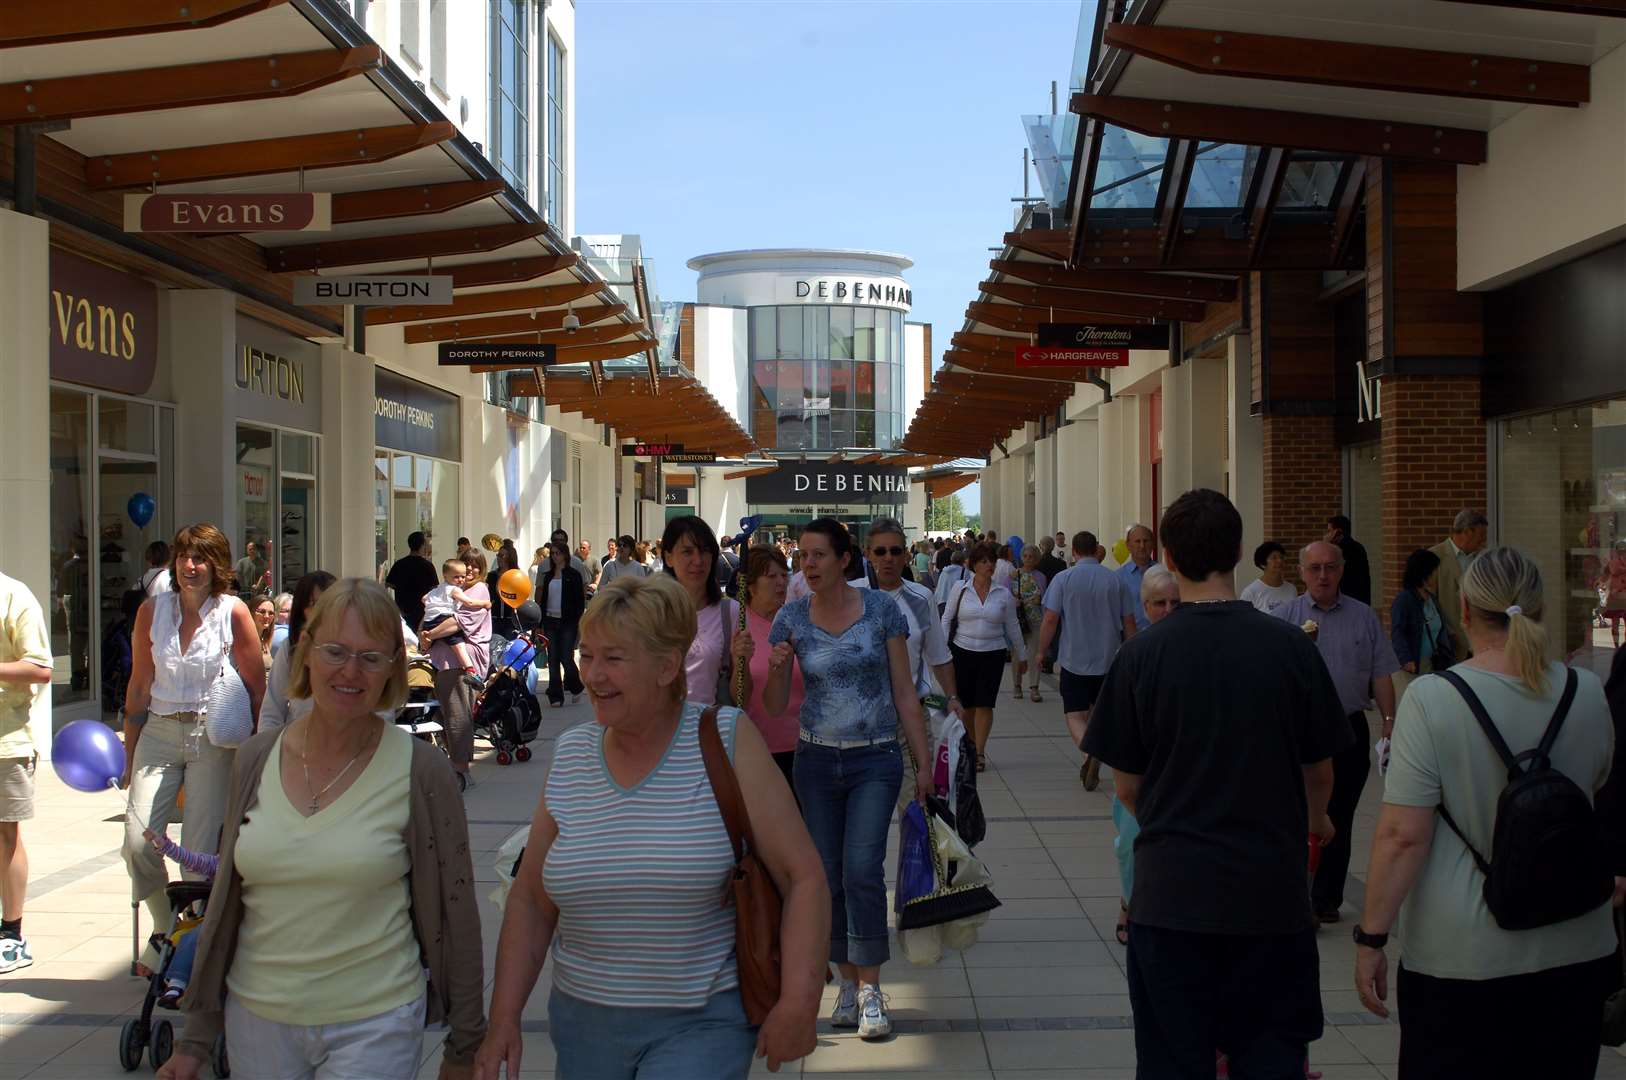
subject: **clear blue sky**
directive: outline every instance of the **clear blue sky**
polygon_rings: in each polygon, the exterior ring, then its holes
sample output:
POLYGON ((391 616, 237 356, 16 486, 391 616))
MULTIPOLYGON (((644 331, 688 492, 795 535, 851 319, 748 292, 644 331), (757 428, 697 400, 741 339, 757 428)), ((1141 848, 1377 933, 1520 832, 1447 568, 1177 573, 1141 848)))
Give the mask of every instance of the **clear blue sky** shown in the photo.
MULTIPOLYGON (((932 323, 937 356, 963 322, 964 310, 1013 217, 1012 197, 1022 195, 1022 114, 1048 112, 1050 80, 1060 80, 1064 103, 1080 0, 822 0, 711 0, 576 0, 576 225, 578 233, 639 233, 665 299, 694 299, 694 273, 683 265, 693 255, 722 250, 803 245, 891 250, 912 257, 913 319, 932 323)), ((961 493, 970 510, 981 502, 975 485, 961 493)))

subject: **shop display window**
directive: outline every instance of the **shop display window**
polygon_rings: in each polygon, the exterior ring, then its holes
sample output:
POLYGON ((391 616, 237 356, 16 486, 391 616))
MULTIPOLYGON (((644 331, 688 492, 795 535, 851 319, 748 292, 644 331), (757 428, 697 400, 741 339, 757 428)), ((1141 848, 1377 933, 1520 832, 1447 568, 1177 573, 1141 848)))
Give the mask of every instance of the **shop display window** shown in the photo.
POLYGON ((786 306, 750 308, 749 328, 751 421, 753 434, 761 445, 782 450, 833 450, 849 448, 890 447, 902 433, 903 313, 877 308, 831 305, 786 306))
POLYGON ((239 536, 231 538, 234 559, 243 557, 250 542, 256 545, 258 557, 271 570, 271 592, 290 591, 299 578, 317 565, 317 507, 316 494, 318 439, 310 434, 239 423, 236 437, 239 536))
POLYGON ((50 461, 49 518, 51 589, 47 611, 53 657, 53 708, 70 715, 95 716, 111 721, 122 706, 129 673, 129 634, 135 597, 141 589, 148 544, 173 536, 172 481, 174 410, 165 405, 53 385, 50 392, 50 461), (137 508, 150 501, 151 514, 137 508))
POLYGON ((1543 572, 1546 606, 1543 621, 1549 631, 1553 655, 1606 675, 1614 653, 1626 640, 1626 399, 1501 421, 1496 426, 1497 495, 1495 541, 1517 547, 1535 559, 1543 572))

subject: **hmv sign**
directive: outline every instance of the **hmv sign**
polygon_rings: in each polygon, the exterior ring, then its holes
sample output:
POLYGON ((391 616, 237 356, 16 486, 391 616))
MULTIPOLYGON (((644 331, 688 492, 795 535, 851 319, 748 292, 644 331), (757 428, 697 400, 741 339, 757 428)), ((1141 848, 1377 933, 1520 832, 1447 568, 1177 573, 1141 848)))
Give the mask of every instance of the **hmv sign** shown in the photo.
POLYGON ((747 478, 746 498, 752 505, 795 505, 811 503, 876 504, 896 505, 907 501, 909 486, 907 471, 903 469, 826 462, 782 460, 774 472, 747 478))

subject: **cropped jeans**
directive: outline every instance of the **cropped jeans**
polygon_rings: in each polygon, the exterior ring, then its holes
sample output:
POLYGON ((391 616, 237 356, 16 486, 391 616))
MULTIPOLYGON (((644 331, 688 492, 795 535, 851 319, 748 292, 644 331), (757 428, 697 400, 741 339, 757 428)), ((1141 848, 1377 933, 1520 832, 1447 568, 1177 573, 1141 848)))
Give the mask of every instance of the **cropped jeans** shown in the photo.
POLYGON ((863 967, 878 966, 890 958, 884 864, 892 815, 903 772, 903 749, 895 737, 888 737, 871 745, 842 749, 798 742, 793 770, 794 784, 805 821, 823 863, 831 898, 830 961, 863 967))

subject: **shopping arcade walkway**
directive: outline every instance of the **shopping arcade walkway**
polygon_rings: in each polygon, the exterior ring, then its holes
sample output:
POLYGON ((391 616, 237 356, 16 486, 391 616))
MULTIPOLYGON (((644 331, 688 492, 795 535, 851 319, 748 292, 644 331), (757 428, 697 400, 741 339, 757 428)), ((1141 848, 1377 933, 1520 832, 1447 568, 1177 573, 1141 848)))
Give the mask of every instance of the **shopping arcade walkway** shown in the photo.
MULTIPOLYGON (((1042 704, 1010 701, 1008 688, 996 714, 990 769, 981 780, 990 833, 978 852, 990 863, 1002 905, 969 953, 948 953, 936 967, 914 968, 897 958, 882 971, 899 1032, 887 1043, 867 1044, 822 1022, 816 1054, 779 1071, 781 1076, 901 1077, 926 1072, 935 1080, 1130 1080, 1135 1056, 1122 948, 1113 940, 1118 888, 1110 816, 1110 776, 1094 794, 1078 785, 1078 759, 1063 733, 1058 696, 1051 685, 1042 704)), ((142 984, 126 975, 130 951, 127 877, 117 854, 122 806, 115 795, 90 796, 71 791, 42 768, 39 817, 26 828, 34 876, 25 927, 38 960, 32 968, 0 979, 0 1079, 87 1080, 125 1076, 115 1061, 118 1026, 141 1004, 142 984)), ((1352 951, 1347 928, 1358 912, 1350 903, 1343 923, 1320 933, 1323 998, 1329 1028, 1310 1056, 1327 1080, 1394 1078, 1399 1028, 1364 1013, 1351 986, 1352 951)), ((547 712, 541 754, 529 764, 498 768, 482 750, 468 804, 477 874, 489 892, 494 850, 515 828, 527 823, 543 780, 551 737, 565 726, 591 719, 585 703, 547 712)), ((554 1058, 546 1029, 546 972, 526 1011, 525 1077, 551 1077, 554 1058)), ((1380 788, 1375 771, 1357 820, 1353 867, 1358 875, 1365 867, 1380 788)), ((482 897, 487 982, 493 973, 500 912, 482 897)), ((442 1033, 426 1034, 422 1078, 435 1076, 442 1033)), ((1626 1077, 1626 1059, 1606 1049, 1598 1077, 1626 1077)))

